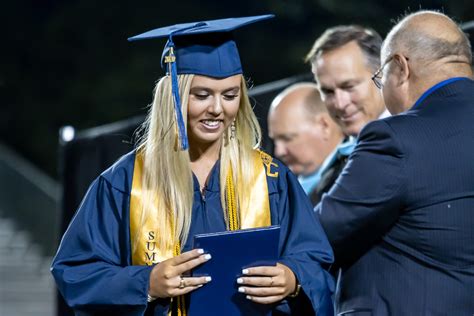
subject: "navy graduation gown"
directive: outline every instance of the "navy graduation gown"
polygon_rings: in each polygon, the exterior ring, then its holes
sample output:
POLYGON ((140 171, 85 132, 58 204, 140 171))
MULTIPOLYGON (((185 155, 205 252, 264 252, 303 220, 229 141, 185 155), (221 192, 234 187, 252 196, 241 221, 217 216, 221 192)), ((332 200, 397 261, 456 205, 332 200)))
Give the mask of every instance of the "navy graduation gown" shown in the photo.
MULTIPOLYGON (((51 270, 60 291, 68 304, 76 311, 76 315, 114 314, 127 315, 166 315, 169 307, 169 299, 159 299, 151 303, 147 303, 149 278, 152 266, 131 266, 131 250, 129 224, 129 208, 135 155, 135 151, 124 156, 95 180, 88 191, 62 239, 61 244, 53 261, 51 270)), ((312 206, 296 178, 281 162, 277 161, 278 177, 267 177, 272 225, 281 225, 281 232, 279 249, 280 257, 279 261, 289 267, 295 274, 301 285, 305 295, 300 295, 295 299, 283 300, 275 309, 274 315, 307 315, 312 313, 311 305, 319 316, 333 315, 332 294, 334 287, 333 280, 323 267, 328 266, 333 260, 333 254, 325 235, 318 221, 312 213, 312 206)), ((204 199, 200 193, 197 179, 194 177, 194 198, 190 236, 200 233, 216 232, 226 230, 220 198, 219 173, 219 162, 217 162, 210 175, 204 199)), ((188 238, 182 252, 192 249, 192 238, 188 238)))

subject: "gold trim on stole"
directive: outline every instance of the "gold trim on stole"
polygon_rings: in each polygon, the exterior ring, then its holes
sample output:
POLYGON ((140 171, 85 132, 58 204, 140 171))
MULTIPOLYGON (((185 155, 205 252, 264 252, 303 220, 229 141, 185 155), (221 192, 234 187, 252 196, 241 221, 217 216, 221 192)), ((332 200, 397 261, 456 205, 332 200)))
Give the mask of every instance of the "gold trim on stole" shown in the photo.
POLYGON ((132 254, 132 265, 151 265, 173 257, 174 255, 173 245, 163 253, 159 248, 157 244, 158 237, 156 229, 159 218, 150 217, 146 219, 145 225, 143 225, 140 236, 137 236, 141 223, 142 213, 143 210, 141 201, 142 191, 142 179, 143 155, 137 150, 135 159, 131 193, 130 202, 130 233, 131 245, 134 250, 132 254), (139 237, 139 242, 137 243, 136 238, 139 237))
POLYGON ((271 225, 271 220, 269 198, 267 180, 267 171, 264 165, 264 160, 263 155, 270 156, 260 151, 253 151, 253 161, 254 175, 249 184, 251 187, 249 199, 248 208, 240 209, 240 228, 242 229, 264 227, 271 225))

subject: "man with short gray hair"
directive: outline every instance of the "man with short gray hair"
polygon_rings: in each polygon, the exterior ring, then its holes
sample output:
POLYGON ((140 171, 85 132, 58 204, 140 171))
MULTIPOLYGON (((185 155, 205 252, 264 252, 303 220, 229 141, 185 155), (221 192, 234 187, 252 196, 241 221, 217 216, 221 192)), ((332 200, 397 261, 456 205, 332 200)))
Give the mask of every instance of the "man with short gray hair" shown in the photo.
MULTIPOLYGON (((335 152, 327 158, 323 165, 321 179, 316 187, 310 195, 311 200, 317 204, 324 193, 328 192, 343 169, 355 145, 356 139, 362 128, 370 121, 390 115, 385 108, 381 93, 373 84, 371 80, 372 73, 380 66, 380 50, 382 43, 382 38, 375 30, 357 25, 341 25, 327 29, 315 42, 306 57, 306 61, 310 63, 315 80, 321 93, 321 97, 332 117, 341 128, 346 138, 337 148, 335 152)), ((336 271, 337 261, 333 267, 336 271)))
POLYGON ((384 113, 385 108, 381 94, 373 85, 370 79, 372 74, 380 65, 380 48, 383 40, 375 30, 357 25, 340 25, 327 30, 316 40, 305 60, 310 63, 313 74, 321 92, 321 96, 329 112, 341 127, 346 135, 356 137, 364 126, 369 122, 378 118, 384 113))
POLYGON ((382 65, 373 75, 374 84, 382 90, 386 106, 394 116, 370 123, 361 131, 357 145, 346 167, 329 193, 325 195, 316 210, 335 253, 335 259, 344 262, 336 302, 337 314, 345 315, 472 315, 474 311, 474 123, 474 83, 470 65, 472 57, 468 40, 455 23, 446 15, 432 11, 421 11, 408 15, 391 30, 383 44, 381 55, 382 65))

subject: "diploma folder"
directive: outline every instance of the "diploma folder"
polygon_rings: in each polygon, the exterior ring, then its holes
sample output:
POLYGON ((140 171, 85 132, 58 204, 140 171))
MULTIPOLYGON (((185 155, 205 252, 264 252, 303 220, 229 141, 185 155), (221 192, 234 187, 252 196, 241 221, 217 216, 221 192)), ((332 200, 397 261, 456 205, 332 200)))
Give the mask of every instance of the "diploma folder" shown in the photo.
POLYGON ((206 253, 210 253, 212 257, 209 261, 192 270, 192 276, 212 276, 212 281, 190 293, 188 316, 224 316, 230 316, 271 315, 271 305, 259 304, 246 299, 246 294, 238 292, 239 285, 236 281, 238 277, 242 276, 242 269, 257 266, 275 266, 278 258, 278 250, 280 230, 280 226, 270 226, 270 227, 194 235, 193 248, 202 248, 206 253))

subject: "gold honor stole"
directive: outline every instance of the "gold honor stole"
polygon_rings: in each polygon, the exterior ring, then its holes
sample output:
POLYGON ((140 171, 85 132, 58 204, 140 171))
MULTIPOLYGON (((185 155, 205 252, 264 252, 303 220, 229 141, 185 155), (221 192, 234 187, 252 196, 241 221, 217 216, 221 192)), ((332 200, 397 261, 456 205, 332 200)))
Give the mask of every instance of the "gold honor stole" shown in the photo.
MULTIPOLYGON (((254 176, 248 185, 251 185, 248 207, 244 209, 240 209, 240 214, 237 214, 237 208, 234 185, 232 179, 231 172, 226 178, 226 212, 228 216, 228 220, 229 230, 271 226, 271 220, 268 189, 267 182, 267 176, 274 177, 278 177, 278 172, 272 172, 272 167, 279 167, 272 160, 271 156, 261 151, 254 151, 253 158, 254 176)), ((156 218, 147 218, 145 223, 142 227, 140 236, 137 235, 141 224, 142 210, 142 205, 141 201, 142 187, 143 155, 138 150, 135 159, 130 204, 130 231, 131 245, 137 245, 132 254, 132 265, 152 265, 173 257, 180 254, 180 244, 172 246, 162 252, 156 245, 158 231, 156 231, 157 223, 160 219, 156 218)), ((178 298, 178 315, 186 315, 185 309, 179 306, 184 306, 184 301, 178 298)))

